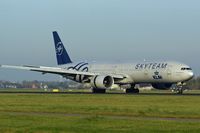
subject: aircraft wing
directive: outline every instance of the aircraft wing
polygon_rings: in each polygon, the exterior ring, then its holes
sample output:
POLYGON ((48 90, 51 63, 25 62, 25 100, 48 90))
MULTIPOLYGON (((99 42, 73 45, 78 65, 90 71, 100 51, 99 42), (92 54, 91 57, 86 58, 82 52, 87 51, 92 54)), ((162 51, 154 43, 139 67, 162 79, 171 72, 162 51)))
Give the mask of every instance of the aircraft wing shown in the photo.
MULTIPOLYGON (((26 70, 40 72, 44 74, 48 73, 62 75, 62 76, 75 75, 84 75, 90 77, 91 77, 98 75, 102 75, 99 73, 88 72, 84 72, 73 70, 69 70, 62 68, 57 67, 53 67, 37 66, 32 66, 28 65, 18 66, 4 65, 0 65, 1 68, 5 68, 16 69, 26 70)), ((113 77, 115 79, 122 79, 127 78, 123 75, 113 74, 107 74, 113 77)))

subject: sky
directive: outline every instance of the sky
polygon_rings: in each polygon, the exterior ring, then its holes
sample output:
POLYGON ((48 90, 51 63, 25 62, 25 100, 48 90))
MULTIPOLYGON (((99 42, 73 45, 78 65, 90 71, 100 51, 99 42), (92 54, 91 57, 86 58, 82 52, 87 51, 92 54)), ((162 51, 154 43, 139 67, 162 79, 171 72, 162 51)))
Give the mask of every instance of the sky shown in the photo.
MULTIPOLYGON (((0 0, 0 64, 19 65, 25 64, 32 65, 57 66, 52 35, 52 31, 58 31, 61 38, 73 61, 77 61, 114 62, 137 62, 145 60, 148 61, 177 61, 185 63, 192 67, 196 75, 200 75, 200 63, 199 59, 200 55, 200 1, 198 0, 137 0, 56 0, 0 0)), ((50 75, 41 75, 40 73, 17 70, 0 69, 0 80, 11 80, 15 81, 28 80, 62 80, 60 76, 50 75)))

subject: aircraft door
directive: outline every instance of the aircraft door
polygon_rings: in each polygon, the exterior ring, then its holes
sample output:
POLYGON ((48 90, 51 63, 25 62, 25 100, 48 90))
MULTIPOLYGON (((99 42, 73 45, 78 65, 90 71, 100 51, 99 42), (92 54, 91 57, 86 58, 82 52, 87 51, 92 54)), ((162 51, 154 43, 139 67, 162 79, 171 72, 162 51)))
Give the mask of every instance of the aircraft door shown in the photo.
POLYGON ((146 69, 144 69, 144 79, 149 80, 150 80, 149 73, 148 75, 148 70, 146 69))
POLYGON ((114 65, 113 68, 113 73, 116 74, 117 74, 118 70, 118 66, 116 65, 114 65))
POLYGON ((167 71, 167 76, 166 76, 168 80, 171 80, 172 75, 172 71, 168 68, 167 71))

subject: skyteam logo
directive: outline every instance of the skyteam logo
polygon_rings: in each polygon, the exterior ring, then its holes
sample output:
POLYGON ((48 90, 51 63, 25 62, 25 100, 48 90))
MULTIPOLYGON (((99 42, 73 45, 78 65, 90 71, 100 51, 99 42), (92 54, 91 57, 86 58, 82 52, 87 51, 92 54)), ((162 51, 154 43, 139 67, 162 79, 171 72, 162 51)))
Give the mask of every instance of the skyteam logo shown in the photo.
POLYGON ((74 66, 68 67, 68 70, 73 70, 85 72, 88 72, 88 63, 82 62, 80 63, 79 63, 74 66))
POLYGON ((62 55, 64 47, 63 49, 63 47, 62 42, 58 42, 56 45, 56 54, 58 55, 62 55))
MULTIPOLYGON (((66 69, 71 70, 73 70, 85 72, 88 72, 89 68, 88 67, 89 64, 84 62, 81 62, 79 63, 74 66, 69 67, 66 69)), ((74 80, 78 82, 83 83, 85 78, 85 75, 76 75, 74 78, 74 80)))

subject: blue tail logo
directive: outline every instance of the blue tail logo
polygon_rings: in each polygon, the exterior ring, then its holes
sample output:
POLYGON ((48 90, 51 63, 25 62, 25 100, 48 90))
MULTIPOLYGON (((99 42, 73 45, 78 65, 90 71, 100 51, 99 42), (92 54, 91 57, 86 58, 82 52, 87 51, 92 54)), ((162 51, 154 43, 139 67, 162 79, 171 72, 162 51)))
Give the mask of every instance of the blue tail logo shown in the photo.
POLYGON ((56 55, 57 59, 57 63, 58 65, 62 65, 70 63, 72 63, 72 62, 63 44, 57 32, 55 31, 54 30, 53 35, 54 40, 56 55))
POLYGON ((63 51, 63 46, 62 42, 58 42, 56 45, 56 54, 58 55, 62 55, 63 51))

